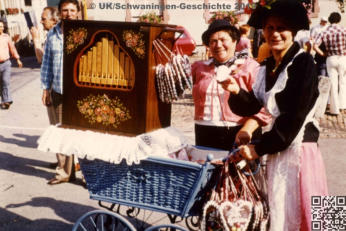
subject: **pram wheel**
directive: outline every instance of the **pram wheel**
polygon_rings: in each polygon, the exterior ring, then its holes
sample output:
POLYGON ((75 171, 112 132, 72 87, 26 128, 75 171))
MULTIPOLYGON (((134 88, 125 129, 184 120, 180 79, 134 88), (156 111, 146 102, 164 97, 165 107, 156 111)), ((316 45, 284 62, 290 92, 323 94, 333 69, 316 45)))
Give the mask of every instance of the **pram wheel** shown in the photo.
POLYGON ((144 230, 147 231, 188 231, 188 230, 180 226, 175 225, 171 224, 166 224, 168 225, 159 225, 150 227, 144 230))
POLYGON ((136 230, 132 224, 126 219, 120 215, 112 212, 100 210, 94 210, 96 211, 91 211, 85 214, 77 220, 77 221, 73 227, 72 231, 97 231, 95 230, 113 231, 119 230, 126 231, 136 231, 136 230))

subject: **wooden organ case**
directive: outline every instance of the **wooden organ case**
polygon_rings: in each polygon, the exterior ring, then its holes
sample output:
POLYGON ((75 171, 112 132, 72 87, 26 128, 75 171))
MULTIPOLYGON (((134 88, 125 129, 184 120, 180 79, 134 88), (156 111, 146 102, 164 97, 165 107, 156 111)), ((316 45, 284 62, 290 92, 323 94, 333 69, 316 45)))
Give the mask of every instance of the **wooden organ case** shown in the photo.
POLYGON ((157 89, 155 82, 155 58, 153 54, 152 40, 164 35, 166 44, 170 49, 174 42, 174 26, 168 25, 141 23, 94 21, 75 21, 65 20, 63 25, 64 41, 63 74, 63 101, 62 126, 111 132, 132 136, 170 125, 171 105, 163 103, 158 100, 157 89))

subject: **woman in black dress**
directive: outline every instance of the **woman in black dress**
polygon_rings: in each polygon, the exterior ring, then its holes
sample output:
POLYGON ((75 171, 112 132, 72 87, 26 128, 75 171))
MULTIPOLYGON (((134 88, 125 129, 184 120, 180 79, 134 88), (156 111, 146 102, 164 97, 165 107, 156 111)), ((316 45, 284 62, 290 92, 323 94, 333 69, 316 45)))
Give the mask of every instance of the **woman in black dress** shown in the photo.
POLYGON ((301 49, 298 44, 294 42, 294 37, 298 30, 309 29, 308 19, 305 8, 298 1, 278 0, 269 7, 258 7, 251 16, 248 24, 257 28, 263 28, 266 41, 269 45, 273 55, 262 63, 251 92, 243 91, 233 78, 222 83, 224 89, 230 91, 232 95, 229 101, 232 111, 241 116, 249 116, 255 113, 263 106, 269 111, 273 119, 270 130, 263 134, 259 143, 252 145, 244 145, 240 147, 240 154, 244 159, 252 160, 269 153, 267 166, 268 174, 268 195, 271 218, 270 230, 290 230, 294 231, 301 230, 311 230, 311 211, 310 204, 311 196, 320 196, 327 195, 327 188, 324 164, 317 142, 319 135, 318 126, 313 118, 315 105, 318 95, 318 78, 315 65, 312 56, 301 49))

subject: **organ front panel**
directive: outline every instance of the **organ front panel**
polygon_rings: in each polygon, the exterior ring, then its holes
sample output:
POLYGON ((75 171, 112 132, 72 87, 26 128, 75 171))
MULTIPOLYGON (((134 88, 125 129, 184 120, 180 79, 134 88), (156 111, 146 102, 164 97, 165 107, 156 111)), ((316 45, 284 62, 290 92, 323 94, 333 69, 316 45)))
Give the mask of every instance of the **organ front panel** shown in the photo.
POLYGON ((107 33, 103 32, 103 37, 95 35, 95 40, 94 45, 82 51, 81 55, 78 61, 78 68, 77 85, 81 87, 93 87, 107 89, 130 90, 134 87, 135 75, 135 68, 132 59, 124 50, 119 47, 119 45, 113 37, 112 33, 107 33))
POLYGON ((165 32, 165 28, 176 26, 144 23, 64 20, 64 32, 63 93, 63 107, 62 126, 80 129, 88 129, 133 136, 159 128, 169 126, 170 122, 171 105, 159 102, 155 82, 155 67, 156 63, 153 51, 152 41, 158 37, 164 34, 166 44, 173 46, 174 32, 165 32))

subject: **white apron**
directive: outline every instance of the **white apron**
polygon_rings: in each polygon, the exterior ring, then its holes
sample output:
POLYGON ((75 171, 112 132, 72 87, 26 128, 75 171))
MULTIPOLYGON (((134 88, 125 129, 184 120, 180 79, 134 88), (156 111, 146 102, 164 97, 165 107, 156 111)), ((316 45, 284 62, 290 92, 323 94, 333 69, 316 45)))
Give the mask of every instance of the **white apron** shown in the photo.
MULTIPOLYGON (((300 183, 299 179, 300 165, 300 148, 303 138, 305 125, 313 120, 314 109, 312 109, 307 116, 301 129, 289 147, 285 150, 273 155, 268 155, 267 167, 268 185, 268 196, 270 211, 270 231, 298 231, 300 228, 301 219, 300 194, 300 183)), ((288 80, 287 69, 292 64, 293 58, 283 71, 280 73, 276 82, 272 89, 267 92, 265 90, 266 69, 264 65, 260 69, 253 87, 253 90, 256 97, 272 116, 273 120, 272 119, 271 127, 274 123, 275 119, 281 114, 274 96, 284 89, 288 80)), ((302 51, 301 49, 295 56, 299 55, 302 51)))

